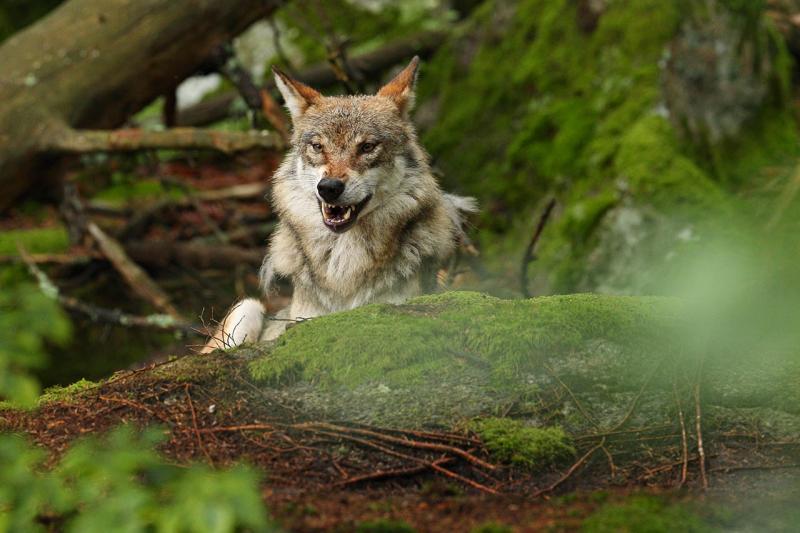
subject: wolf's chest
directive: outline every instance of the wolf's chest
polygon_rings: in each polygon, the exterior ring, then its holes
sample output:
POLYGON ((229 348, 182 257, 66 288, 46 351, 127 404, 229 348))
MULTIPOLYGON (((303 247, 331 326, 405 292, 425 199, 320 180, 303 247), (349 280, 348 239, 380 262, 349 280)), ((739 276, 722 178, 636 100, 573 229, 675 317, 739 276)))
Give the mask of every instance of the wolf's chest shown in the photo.
POLYGON ((315 251, 313 263, 314 274, 320 286, 341 295, 354 295, 362 291, 373 292, 392 282, 397 261, 398 244, 394 242, 371 240, 366 240, 364 235, 357 232, 349 232, 332 239, 326 239, 318 245, 315 251))

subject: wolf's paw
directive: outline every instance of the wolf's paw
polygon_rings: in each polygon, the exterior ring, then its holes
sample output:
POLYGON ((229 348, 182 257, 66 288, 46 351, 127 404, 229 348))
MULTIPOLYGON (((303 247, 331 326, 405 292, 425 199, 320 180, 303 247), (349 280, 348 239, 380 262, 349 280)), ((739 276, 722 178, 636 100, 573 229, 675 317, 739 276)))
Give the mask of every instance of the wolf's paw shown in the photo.
POLYGON ((246 342, 257 342, 261 335, 264 323, 265 308, 257 299, 249 298, 237 302, 231 309, 223 320, 220 327, 206 344, 201 353, 208 353, 217 349, 226 349, 241 345, 246 342))

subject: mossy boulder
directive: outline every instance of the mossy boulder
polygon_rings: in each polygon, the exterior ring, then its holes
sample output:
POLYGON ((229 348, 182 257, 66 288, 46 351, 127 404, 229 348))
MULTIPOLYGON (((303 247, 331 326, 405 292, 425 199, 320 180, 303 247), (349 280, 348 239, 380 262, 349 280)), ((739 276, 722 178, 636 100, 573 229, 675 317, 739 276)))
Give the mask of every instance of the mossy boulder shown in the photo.
POLYGON ((797 125, 788 110, 788 84, 791 62, 784 43, 764 15, 764 2, 665 2, 657 0, 623 0, 611 2, 576 2, 568 0, 489 0, 465 22, 461 32, 436 54, 421 77, 419 114, 423 141, 443 171, 446 187, 477 196, 483 206, 480 240, 488 266, 503 277, 516 270, 525 242, 532 230, 533 215, 548 196, 555 195, 561 205, 541 241, 533 282, 539 292, 599 291, 613 293, 654 293, 669 266, 706 235, 742 222, 748 198, 767 181, 787 181, 800 148, 797 125), (693 95, 700 82, 714 106, 693 95))
MULTIPOLYGON (((559 425, 569 434, 614 427, 622 421, 642 425, 675 422, 673 385, 690 401, 691 383, 684 378, 696 372, 698 359, 681 301, 667 298, 607 296, 587 294, 535 298, 528 300, 504 300, 478 293, 454 292, 416 298, 403 305, 372 305, 303 322, 291 328, 271 347, 243 347, 234 353, 251 358, 250 372, 263 389, 295 403, 316 416, 385 425, 454 427, 480 416, 504 415, 510 411, 534 427, 559 425)), ((767 360, 757 353, 744 354, 735 361, 727 351, 721 357, 708 357, 703 367, 704 396, 721 425, 742 417, 735 412, 743 406, 759 410, 746 416, 767 419, 782 433, 800 435, 800 401, 796 388, 800 372, 796 359, 767 360), (746 378, 759 375, 756 383, 746 378)))

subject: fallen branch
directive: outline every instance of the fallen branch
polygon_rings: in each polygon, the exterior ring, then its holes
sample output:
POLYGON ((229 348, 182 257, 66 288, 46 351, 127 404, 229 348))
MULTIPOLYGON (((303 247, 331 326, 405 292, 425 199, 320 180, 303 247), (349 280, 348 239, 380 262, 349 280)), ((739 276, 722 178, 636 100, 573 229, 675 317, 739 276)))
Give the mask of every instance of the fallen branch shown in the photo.
POLYGON ((551 198, 546 205, 539 219, 534 233, 526 249, 522 259, 520 274, 520 283, 521 291, 525 298, 531 297, 528 287, 528 270, 530 263, 536 259, 535 250, 537 244, 552 212, 556 204, 555 198, 551 198))
POLYGON ((178 321, 169 315, 157 314, 146 316, 129 315, 118 310, 110 310, 86 303, 72 297, 62 294, 59 289, 41 269, 37 266, 32 257, 22 246, 18 245, 20 257, 27 266, 31 275, 36 278, 41 291, 47 296, 55 300, 66 310, 84 315, 95 321, 104 322, 126 327, 138 327, 181 331, 187 333, 193 333, 197 327, 186 323, 178 321))
POLYGON ((479 490, 492 494, 498 494, 498 491, 480 483, 472 480, 460 475, 433 462, 428 461, 406 454, 397 451, 368 440, 344 433, 336 431, 328 431, 313 427, 309 424, 299 424, 292 427, 307 431, 313 431, 319 434, 328 436, 339 439, 351 441, 366 447, 376 449, 388 455, 393 456, 417 463, 461 482, 479 490))
POLYGON ((430 463, 430 465, 426 464, 414 467, 388 470, 382 470, 346 479, 337 483, 336 486, 347 486, 374 481, 378 481, 386 479, 411 476, 430 470, 434 466, 442 466, 456 461, 451 457, 445 457, 430 463))
POLYGON ((169 298, 147 274, 143 269, 130 259, 119 242, 109 236, 93 222, 88 222, 87 228, 88 233, 95 239, 100 249, 135 293, 177 321, 183 322, 181 315, 171 303, 169 298))
POLYGON ((66 130, 52 135, 46 146, 51 152, 72 153, 119 152, 161 149, 196 149, 213 150, 228 154, 251 150, 257 148, 278 151, 283 150, 285 146, 280 137, 270 132, 240 132, 187 128, 174 128, 162 131, 153 131, 137 129, 103 130, 66 130))
POLYGON ((605 445, 605 437, 600 443, 593 447, 580 458, 558 479, 549 486, 535 492, 532 496, 532 498, 540 497, 553 491, 572 476, 596 451, 602 449, 605 445))
POLYGON ((292 427, 301 428, 320 428, 347 434, 352 433, 367 436, 409 448, 414 448, 440 452, 455 455, 460 457, 475 465, 491 471, 496 469, 496 466, 485 461, 459 448, 443 444, 433 443, 400 438, 382 434, 374 431, 364 429, 352 428, 326 423, 319 422, 300 424, 292 427))

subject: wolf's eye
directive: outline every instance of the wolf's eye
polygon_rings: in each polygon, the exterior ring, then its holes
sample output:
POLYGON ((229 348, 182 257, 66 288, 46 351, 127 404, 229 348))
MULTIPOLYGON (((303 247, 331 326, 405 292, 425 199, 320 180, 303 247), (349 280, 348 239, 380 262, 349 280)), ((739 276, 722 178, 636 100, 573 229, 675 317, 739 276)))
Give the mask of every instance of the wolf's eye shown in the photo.
POLYGON ((374 151, 377 145, 377 143, 367 142, 365 142, 360 145, 358 149, 360 154, 365 154, 370 153, 374 151))
POLYGON ((323 149, 323 148, 321 144, 316 142, 311 142, 310 145, 312 149, 315 153, 321 153, 323 149))

